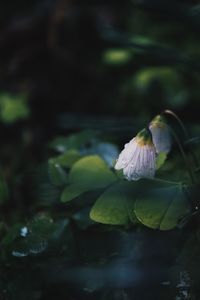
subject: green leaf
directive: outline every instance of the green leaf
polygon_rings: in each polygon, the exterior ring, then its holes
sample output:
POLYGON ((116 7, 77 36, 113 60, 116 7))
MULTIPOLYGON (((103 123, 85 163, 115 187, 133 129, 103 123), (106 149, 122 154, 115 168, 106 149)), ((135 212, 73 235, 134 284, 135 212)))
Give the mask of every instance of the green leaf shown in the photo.
POLYGON ((137 190, 137 183, 133 182, 124 181, 120 181, 105 191, 97 200, 90 212, 91 219, 97 222, 105 224, 119 225, 123 225, 127 224, 131 222, 135 222, 136 218, 134 218, 134 212, 133 214, 134 206, 134 197, 137 190))
POLYGON ((75 198, 82 194, 83 193, 88 191, 88 187, 83 186, 76 184, 72 184, 68 186, 63 190, 63 191, 61 195, 61 202, 65 203, 66 202, 70 201, 75 198))
POLYGON ((69 174, 69 181, 70 185, 66 187, 61 196, 61 202, 67 202, 78 196, 84 192, 100 188, 103 188, 118 180, 117 179, 116 175, 109 169, 104 160, 102 160, 99 156, 91 155, 92 156, 87 156, 79 160, 73 165, 71 170, 69 174))
POLYGON ((137 196, 137 200, 135 203, 135 207, 134 211, 136 216, 140 222, 148 227, 156 229, 165 230, 169 230, 175 228, 182 217, 186 215, 190 212, 190 205, 188 201, 184 192, 183 187, 181 183, 175 183, 173 184, 162 181, 154 181, 146 190, 146 188, 137 196))
POLYGON ((110 170, 104 161, 99 156, 95 155, 91 155, 83 158, 76 162, 73 166, 69 174, 69 182, 74 183, 76 183, 89 188, 89 189, 102 188, 115 182, 117 179, 116 175, 110 170))
POLYGON ((67 183, 67 175, 64 169, 56 162, 52 159, 51 158, 48 162, 49 172, 49 176, 52 183, 57 186, 60 186, 67 183))
POLYGON ((80 149, 84 148, 95 136, 95 134, 94 132, 89 130, 85 130, 75 134, 70 135, 66 137, 64 136, 60 136, 54 139, 49 145, 50 148, 55 150, 61 153, 63 153, 69 150, 80 149))
POLYGON ((58 164, 62 167, 66 168, 70 168, 74 163, 82 157, 80 153, 76 150, 71 149, 64 154, 58 156, 54 158, 51 158, 51 162, 55 163, 53 164, 58 164))
POLYGON ((156 160, 156 170, 160 169, 165 162, 167 158, 167 153, 163 152, 160 152, 157 157, 156 160))
POLYGON ((34 218, 27 224, 28 228, 31 233, 38 234, 43 237, 47 238, 55 229, 56 227, 53 221, 53 219, 45 215, 41 215, 34 218))
POLYGON ((54 223, 52 219, 44 215, 43 215, 36 217, 32 220, 25 226, 20 229, 18 233, 18 237, 15 242, 13 246, 12 255, 16 257, 23 257, 31 255, 37 255, 43 252, 47 249, 49 240, 57 228, 55 223, 54 223))

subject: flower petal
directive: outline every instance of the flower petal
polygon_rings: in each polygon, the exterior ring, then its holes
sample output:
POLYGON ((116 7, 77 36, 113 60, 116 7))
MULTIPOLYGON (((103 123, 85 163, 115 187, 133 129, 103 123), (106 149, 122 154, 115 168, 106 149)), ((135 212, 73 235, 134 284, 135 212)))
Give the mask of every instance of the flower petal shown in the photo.
POLYGON ((154 147, 150 146, 144 146, 139 149, 136 150, 138 150, 135 154, 135 156, 131 162, 123 169, 123 172, 125 176, 128 180, 137 180, 141 178, 149 178, 154 177, 156 165, 155 164, 155 151, 154 147))
POLYGON ((125 144, 125 146, 121 153, 120 153, 119 157, 116 162, 115 167, 116 170, 118 170, 122 169, 128 165, 134 156, 134 154, 137 148, 137 143, 134 137, 129 143, 125 144))
POLYGON ((152 121, 149 126, 150 131, 151 131, 153 143, 155 145, 156 151, 159 155, 160 152, 168 153, 170 151, 171 147, 171 138, 170 131, 169 127, 165 121, 160 117, 159 121, 152 121))
POLYGON ((132 139, 129 143, 126 144, 124 148, 120 154, 115 166, 117 170, 123 169, 123 173, 125 177, 129 180, 137 180, 143 177, 153 177, 155 173, 156 165, 155 159, 156 155, 156 150, 153 144, 151 134, 148 129, 144 129, 138 133, 136 137, 132 139))
POLYGON ((163 152, 167 153, 170 151, 171 147, 171 139, 169 130, 167 127, 163 128, 159 128, 151 127, 150 128, 152 135, 153 142, 156 148, 156 152, 158 153, 163 152))

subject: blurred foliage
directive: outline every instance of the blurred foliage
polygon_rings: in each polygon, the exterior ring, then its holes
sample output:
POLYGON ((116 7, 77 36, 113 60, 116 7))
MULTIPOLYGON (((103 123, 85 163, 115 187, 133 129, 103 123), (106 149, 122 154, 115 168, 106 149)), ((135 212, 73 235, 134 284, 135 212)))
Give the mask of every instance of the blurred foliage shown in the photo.
POLYGON ((107 64, 114 65, 122 65, 128 63, 131 59, 131 52, 130 50, 122 49, 110 49, 106 51, 105 51, 103 55, 103 62, 107 64))
POLYGON ((63 0, 35 1, 14 0, 1 3, 0 18, 0 134, 1 138, 0 157, 0 236, 1 240, 0 265, 0 300, 88 299, 113 300, 199 299, 199 249, 199 191, 200 169, 199 165, 200 141, 199 109, 200 85, 200 46, 199 41, 200 21, 200 7, 198 1, 135 0, 123 1, 73 1, 63 0), (116 172, 113 167, 123 145, 128 141, 156 115, 167 108, 175 110, 187 126, 189 134, 183 132, 179 124, 169 116, 168 122, 179 138, 195 177, 196 182, 192 182, 175 141, 170 154, 160 153, 157 157, 156 178, 129 182, 125 180, 121 172, 116 172))
POLYGON ((7 124, 16 122, 16 121, 25 119, 29 117, 29 108, 25 97, 19 95, 18 97, 3 93, 1 94, 0 95, 0 118, 2 122, 7 123, 7 124))

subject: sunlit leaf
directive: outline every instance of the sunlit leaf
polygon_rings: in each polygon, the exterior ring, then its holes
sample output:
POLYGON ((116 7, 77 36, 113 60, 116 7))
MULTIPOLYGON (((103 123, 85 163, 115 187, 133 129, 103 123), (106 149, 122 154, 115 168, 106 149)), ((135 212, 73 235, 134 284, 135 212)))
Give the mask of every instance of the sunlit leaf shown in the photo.
POLYGON ((153 185, 147 189, 145 189, 138 195, 135 203, 135 207, 134 211, 136 216, 140 222, 147 226, 151 228, 163 230, 167 230, 175 228, 181 219, 181 218, 190 213, 190 205, 186 196, 184 192, 182 184, 178 183, 177 184, 165 183, 157 183, 159 182, 151 184, 153 185))
POLYGON ((72 183, 76 183, 86 187, 94 189, 95 188, 103 188, 116 181, 117 179, 116 175, 110 170, 106 164, 99 156, 95 155, 91 155, 83 158, 76 162, 73 166, 69 174, 69 182, 72 183))
POLYGON ((92 156, 87 156, 79 160, 73 165, 71 170, 69 174, 69 185, 65 189, 62 194, 61 199, 62 202, 67 202, 83 193, 87 191, 105 187, 111 184, 117 180, 116 176, 108 167, 105 162, 100 157, 95 155, 90 155, 92 156))
POLYGON ((135 187, 137 185, 132 182, 125 181, 121 181, 115 184, 104 192, 97 200, 90 212, 91 219, 97 222, 105 224, 120 225, 124 225, 135 221, 133 210, 134 208, 134 201, 136 197, 135 192, 136 192, 135 187))

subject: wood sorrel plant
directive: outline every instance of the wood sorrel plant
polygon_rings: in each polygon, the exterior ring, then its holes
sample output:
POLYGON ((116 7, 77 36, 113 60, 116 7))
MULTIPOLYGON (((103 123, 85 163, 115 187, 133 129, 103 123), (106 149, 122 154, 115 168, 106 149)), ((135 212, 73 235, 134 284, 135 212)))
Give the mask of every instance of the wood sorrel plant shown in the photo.
MULTIPOLYGON (((67 176, 67 180, 61 195, 61 202, 65 203, 75 198, 84 196, 84 193, 97 190, 100 194, 95 201, 90 212, 90 217, 93 221, 105 224, 119 225, 136 224, 140 223, 151 228, 163 230, 173 229, 183 223, 182 221, 191 216, 193 212, 198 210, 198 204, 191 196, 190 191, 195 182, 195 174, 186 154, 183 145, 177 135, 168 122, 167 116, 173 117, 179 122, 185 133, 185 129, 179 118, 172 111, 166 110, 153 119, 146 128, 141 131, 129 142, 125 146, 115 163, 113 171, 98 152, 98 156, 96 153, 77 157, 70 166, 70 170, 67 176), (163 174, 162 179, 158 178, 160 173, 165 174, 159 170, 164 163, 171 148, 173 137, 177 143, 185 164, 185 170, 188 171, 191 181, 184 177, 184 179, 179 181, 173 181, 163 174), (118 170, 122 170, 123 176, 121 174, 118 170)), ((63 157, 57 157, 49 161, 53 177, 59 171, 58 164, 62 169, 63 157)), ((64 154, 66 159, 70 160, 70 153, 69 151, 64 154)))

